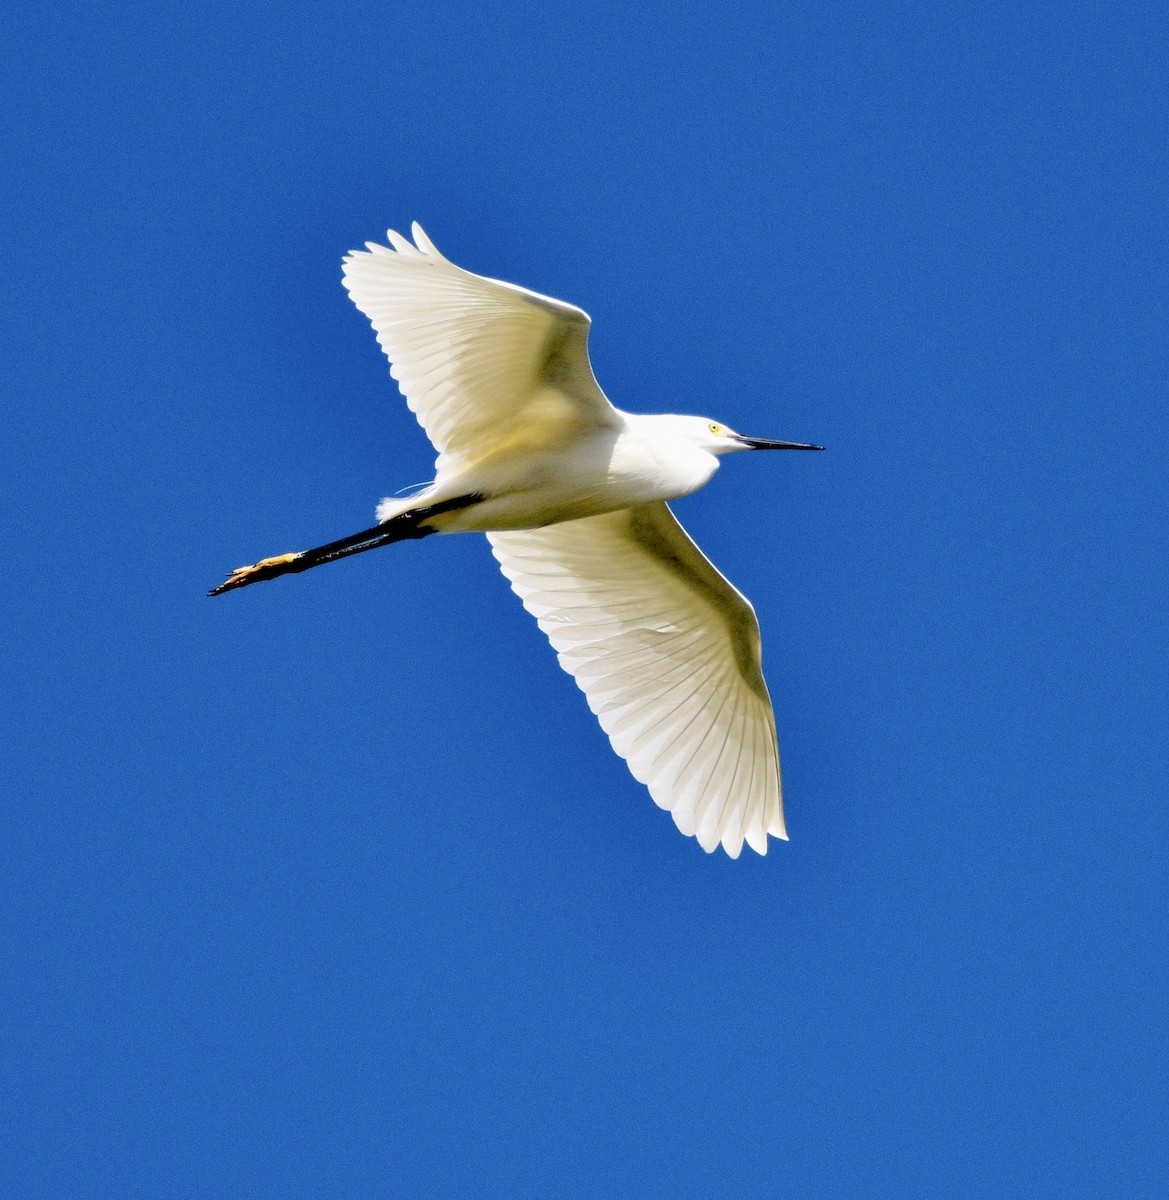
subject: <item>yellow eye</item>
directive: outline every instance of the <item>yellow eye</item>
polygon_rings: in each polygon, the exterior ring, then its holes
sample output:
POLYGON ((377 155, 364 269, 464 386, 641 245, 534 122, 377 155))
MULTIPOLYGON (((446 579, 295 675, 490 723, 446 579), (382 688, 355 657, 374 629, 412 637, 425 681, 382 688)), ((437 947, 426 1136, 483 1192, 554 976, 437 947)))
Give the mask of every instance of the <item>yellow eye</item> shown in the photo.
POLYGON ((722 427, 717 423, 711 422, 708 426, 709 431, 713 434, 720 434, 722 431, 722 427))

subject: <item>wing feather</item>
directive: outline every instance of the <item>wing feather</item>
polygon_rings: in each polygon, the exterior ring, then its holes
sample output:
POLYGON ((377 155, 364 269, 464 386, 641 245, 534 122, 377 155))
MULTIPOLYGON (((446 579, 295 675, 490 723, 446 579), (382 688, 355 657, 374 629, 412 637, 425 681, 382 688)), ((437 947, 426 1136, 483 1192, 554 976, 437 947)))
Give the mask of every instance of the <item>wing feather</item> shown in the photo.
POLYGON ((778 752, 773 711, 762 675, 758 626, 751 606, 700 552, 663 502, 529 530, 487 534, 505 576, 551 642, 564 669, 574 677, 617 752, 660 807, 669 810, 680 830, 711 851, 719 844, 735 858, 745 843, 765 854, 768 834, 785 838, 778 752))
POLYGON ((367 249, 353 251, 344 259, 344 284, 358 308, 368 317, 391 364, 391 375, 439 453, 439 469, 480 458, 514 437, 521 427, 530 440, 534 428, 553 440, 575 430, 618 423, 617 415, 597 384, 588 357, 589 316, 576 307, 513 285, 472 274, 445 259, 416 222, 412 229, 414 244, 393 229, 386 233, 392 248, 367 242, 367 249), (549 405, 549 390, 562 402, 549 405))

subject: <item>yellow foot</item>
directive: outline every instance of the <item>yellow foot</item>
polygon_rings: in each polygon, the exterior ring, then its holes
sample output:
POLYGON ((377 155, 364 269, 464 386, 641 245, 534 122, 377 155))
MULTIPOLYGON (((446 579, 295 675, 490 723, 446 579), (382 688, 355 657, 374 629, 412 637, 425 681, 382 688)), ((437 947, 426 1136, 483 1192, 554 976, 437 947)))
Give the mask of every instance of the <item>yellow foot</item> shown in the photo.
POLYGON ((300 557, 297 552, 263 559, 254 564, 235 569, 223 583, 209 591, 208 596, 214 596, 230 590, 282 574, 279 569, 300 557))

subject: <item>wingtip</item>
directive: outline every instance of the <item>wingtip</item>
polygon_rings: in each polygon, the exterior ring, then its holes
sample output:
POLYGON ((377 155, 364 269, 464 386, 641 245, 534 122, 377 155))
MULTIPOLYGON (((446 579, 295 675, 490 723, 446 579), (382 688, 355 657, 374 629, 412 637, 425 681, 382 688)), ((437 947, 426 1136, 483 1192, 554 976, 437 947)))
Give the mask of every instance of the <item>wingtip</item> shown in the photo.
POLYGON ((387 240, 396 252, 406 258, 420 258, 421 254, 420 250, 404 236, 394 229, 388 229, 386 233, 387 240))
POLYGON ((412 221, 411 232, 417 247, 423 253, 441 260, 445 257, 439 252, 418 221, 412 221))
POLYGON ((387 229, 386 234, 387 245, 372 241, 366 241, 363 248, 350 249, 342 258, 343 267, 351 268, 371 258, 398 256, 416 261, 436 260, 444 263, 448 261, 437 248, 418 222, 413 221, 410 228, 413 242, 394 229, 387 229))

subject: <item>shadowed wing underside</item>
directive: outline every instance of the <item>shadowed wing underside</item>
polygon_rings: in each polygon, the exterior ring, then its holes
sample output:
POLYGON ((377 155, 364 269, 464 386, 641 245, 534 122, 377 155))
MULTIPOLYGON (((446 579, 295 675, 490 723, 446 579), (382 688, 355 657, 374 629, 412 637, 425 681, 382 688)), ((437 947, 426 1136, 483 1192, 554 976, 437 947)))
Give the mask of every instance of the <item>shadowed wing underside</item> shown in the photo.
POLYGON ((708 853, 720 843, 731 857, 737 857, 744 842, 765 854, 768 834, 785 838, 774 714, 761 671, 759 628, 751 605, 708 561, 663 502, 535 529, 487 534, 503 572, 556 650, 561 664, 575 679, 619 755, 686 836, 695 836, 708 853))
POLYGON ((416 222, 411 229, 417 246, 392 230, 386 234, 393 248, 367 243, 368 251, 353 251, 344 259, 344 284, 358 308, 369 318, 392 365, 391 373, 439 454, 438 473, 483 458, 519 439, 526 445, 557 442, 581 430, 619 423, 617 415, 597 384, 588 357, 589 316, 576 307, 517 286, 473 274, 445 259, 416 222))

